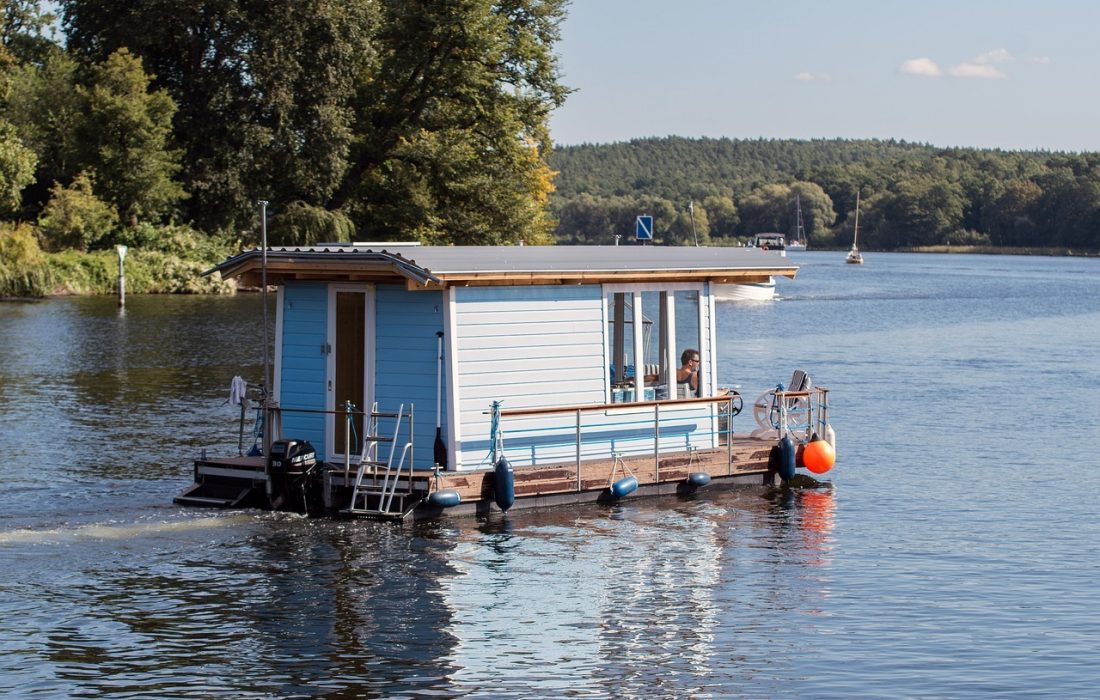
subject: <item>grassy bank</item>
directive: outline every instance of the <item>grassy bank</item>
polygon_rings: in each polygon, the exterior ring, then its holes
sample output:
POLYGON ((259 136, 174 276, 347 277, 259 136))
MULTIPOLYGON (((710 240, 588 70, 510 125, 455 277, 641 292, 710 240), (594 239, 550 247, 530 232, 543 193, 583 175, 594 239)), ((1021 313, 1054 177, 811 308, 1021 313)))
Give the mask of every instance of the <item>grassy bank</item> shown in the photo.
POLYGON ((899 249, 899 252, 932 253, 953 253, 1003 255, 1063 256, 1086 257, 1100 257, 1100 251, 1057 247, 1006 247, 984 246, 956 246, 938 245, 936 246, 924 246, 899 249))
MULTIPOLYGON (((69 250, 51 253, 43 251, 29 226, 0 230, 0 298, 39 298, 48 296, 113 294, 117 292, 118 276, 118 255, 114 249, 88 252, 69 250)), ((235 284, 221 280, 217 275, 202 277, 201 273, 222 260, 232 251, 228 242, 212 240, 188 229, 178 228, 154 245, 130 247, 125 262, 127 292, 134 294, 222 294, 235 292, 235 284)))

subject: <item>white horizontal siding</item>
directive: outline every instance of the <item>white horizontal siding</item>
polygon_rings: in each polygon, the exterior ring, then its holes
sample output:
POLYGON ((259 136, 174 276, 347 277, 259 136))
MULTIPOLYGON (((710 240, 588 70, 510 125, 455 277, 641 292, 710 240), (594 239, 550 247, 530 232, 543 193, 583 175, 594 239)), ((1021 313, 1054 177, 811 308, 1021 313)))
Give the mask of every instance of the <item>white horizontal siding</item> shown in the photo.
MULTIPOLYGON (((592 285, 573 287, 525 287, 461 288, 455 290, 456 352, 461 395, 458 402, 462 441, 458 457, 465 468, 476 467, 489 450, 490 408, 493 401, 501 401, 504 408, 527 408, 602 403, 605 397, 604 336, 601 288, 592 285)), ((517 443, 506 448, 510 457, 515 449, 519 465, 532 463, 521 455, 529 451, 531 442, 562 441, 544 432, 524 438, 528 444, 517 443)), ((573 424, 565 420, 561 432, 571 434, 573 424)))
MULTIPOLYGON (((500 305, 508 300, 505 294, 481 293, 487 290, 518 290, 523 288, 518 287, 474 288, 460 288, 461 306, 455 310, 459 315, 472 316, 482 313, 499 315, 504 314, 523 314, 527 312, 521 307, 510 307, 500 305)), ((554 305, 545 310, 553 310, 585 313, 592 306, 587 294, 570 294, 572 290, 591 290, 597 287, 595 285, 570 287, 528 287, 527 289, 535 293, 524 295, 532 304, 550 302, 554 305), (537 290, 551 290, 555 294, 541 294, 537 290)))
MULTIPOLYGON (((504 410, 572 405, 604 404, 607 399, 607 333, 603 289, 595 285, 568 287, 455 288, 454 337, 459 393, 456 414, 461 439, 455 452, 459 468, 469 469, 485 465, 490 446, 491 403, 500 401, 504 410)), ((515 466, 573 461, 576 457, 576 415, 556 415, 506 418, 502 422, 505 453, 515 466)), ((582 460, 654 453, 653 409, 625 409, 582 413, 582 460)), ((693 406, 675 409, 662 405, 660 451, 672 453, 716 444, 710 408, 693 406)), ((704 307, 700 348, 705 354, 712 346, 709 308, 704 307)))
POLYGON ((506 352, 519 351, 526 357, 554 358, 565 359, 572 353, 562 351, 570 348, 600 346, 604 337, 603 329, 571 329, 549 337, 544 333, 511 333, 507 327, 498 329, 474 329, 483 332, 495 332, 501 335, 488 335, 469 338, 460 336, 458 350, 464 356, 472 351, 481 350, 490 351, 479 357, 475 355, 470 359, 488 359, 495 360, 506 359, 509 355, 502 354, 502 350, 506 352))

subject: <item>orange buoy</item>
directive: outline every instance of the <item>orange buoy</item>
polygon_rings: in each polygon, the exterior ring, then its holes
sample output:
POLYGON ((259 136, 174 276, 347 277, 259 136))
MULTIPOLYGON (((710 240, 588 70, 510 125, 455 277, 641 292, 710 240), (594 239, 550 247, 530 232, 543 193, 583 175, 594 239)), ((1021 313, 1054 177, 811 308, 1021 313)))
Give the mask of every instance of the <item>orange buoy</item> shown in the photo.
POLYGON ((828 472, 835 462, 835 452, 833 448, 827 441, 818 439, 806 445, 803 455, 803 463, 808 470, 816 474, 822 474, 828 472))

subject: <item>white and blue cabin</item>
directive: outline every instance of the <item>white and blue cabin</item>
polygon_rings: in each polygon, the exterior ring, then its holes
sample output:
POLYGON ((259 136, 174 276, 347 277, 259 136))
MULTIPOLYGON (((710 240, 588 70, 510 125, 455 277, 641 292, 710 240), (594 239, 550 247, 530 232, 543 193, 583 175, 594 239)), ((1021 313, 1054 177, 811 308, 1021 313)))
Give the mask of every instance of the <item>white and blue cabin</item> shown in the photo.
MULTIPOLYGON (((446 490, 461 504, 448 512, 486 511, 494 507, 494 465, 503 455, 513 468, 516 506, 601 499, 616 480, 633 475, 644 493, 677 491, 689 475, 704 472, 717 481, 767 478, 769 441, 735 436, 728 428, 729 403, 717 381, 714 285, 763 283, 776 276, 794 277, 798 268, 783 258, 755 249, 636 246, 588 247, 435 247, 386 243, 267 249, 242 252, 214 269, 243 286, 276 285, 271 439, 308 442, 324 475, 324 503, 329 509, 354 514, 375 514, 387 498, 371 494, 382 477, 399 485, 398 516, 439 513, 429 493, 446 490), (675 381, 682 353, 690 348, 700 356, 698 390, 675 381), (437 414, 446 463, 437 464, 437 414)), ((255 480, 271 478, 262 456, 244 466, 243 457, 218 463, 225 474, 242 465, 255 480)))

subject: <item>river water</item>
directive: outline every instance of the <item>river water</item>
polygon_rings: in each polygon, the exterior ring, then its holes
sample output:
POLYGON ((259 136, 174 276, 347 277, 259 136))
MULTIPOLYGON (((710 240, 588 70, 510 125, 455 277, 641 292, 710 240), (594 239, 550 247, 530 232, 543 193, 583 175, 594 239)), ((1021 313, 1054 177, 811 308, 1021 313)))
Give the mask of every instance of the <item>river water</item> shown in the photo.
POLYGON ((1100 438, 1100 261, 1087 259, 869 254, 865 267, 844 266, 842 252, 792 255, 803 267, 797 281, 782 280, 773 304, 718 304, 720 379, 752 398, 801 367, 829 389, 839 451, 830 489, 786 493, 751 487, 702 495, 517 513, 501 518, 406 525, 311 520, 284 514, 183 509, 170 502, 190 481, 190 462, 203 447, 233 455, 238 441, 236 413, 225 403, 232 375, 261 376, 259 298, 130 297, 122 314, 110 298, 0 303, 0 434, 4 456, 0 497, 0 693, 7 697, 258 698, 309 697, 646 697, 1093 697, 1100 682, 1098 479, 1093 478, 1100 438))

